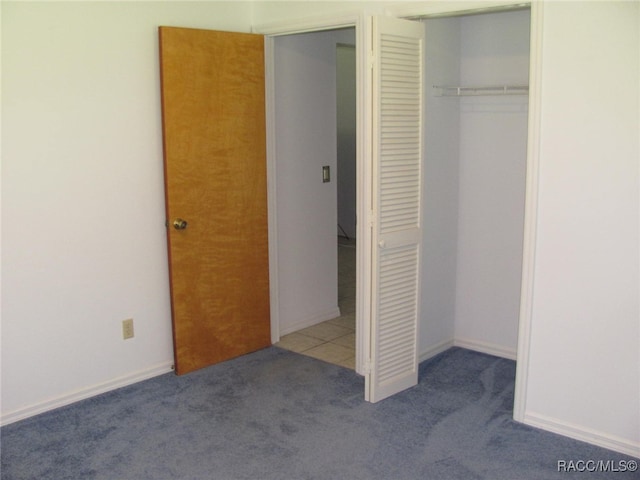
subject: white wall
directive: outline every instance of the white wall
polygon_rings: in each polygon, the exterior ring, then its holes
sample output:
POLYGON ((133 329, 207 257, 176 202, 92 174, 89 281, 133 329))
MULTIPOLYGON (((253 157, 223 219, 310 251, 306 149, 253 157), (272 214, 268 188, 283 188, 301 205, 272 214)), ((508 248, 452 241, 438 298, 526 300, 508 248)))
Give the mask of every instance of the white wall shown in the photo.
MULTIPOLYGON (((337 184, 338 213, 339 235, 345 234, 352 239, 356 237, 356 98, 356 52, 354 42, 350 45, 344 44, 338 46, 336 60, 337 80, 337 171, 335 176, 337 184)), ((353 35, 356 30, 352 29, 353 35)))
POLYGON ((278 270, 279 322, 281 335, 339 316, 337 297, 337 194, 335 175, 337 169, 336 150, 336 44, 353 41, 354 29, 279 37, 275 39, 275 127, 276 135, 278 270), (330 166, 333 179, 327 183, 322 182, 322 168, 325 164, 330 166))
POLYGON ((105 390, 169 370, 173 361, 165 233, 157 30, 159 24, 250 31, 251 5, 245 3, 91 2, 58 3, 2 2, 2 223, 2 421, 7 422, 105 390), (123 341, 120 321, 131 316, 135 322, 135 339, 123 341))
POLYGON ((312 18, 334 17, 346 14, 359 13, 365 11, 370 14, 384 14, 385 10, 385 6, 396 4, 399 2, 387 1, 359 1, 361 0, 343 2, 341 1, 308 1, 304 0, 282 1, 258 1, 254 2, 253 13, 254 24, 259 25, 275 23, 279 23, 289 20, 296 20, 312 18))
POLYGON ((640 5, 636 2, 551 2, 545 5, 542 60, 542 103, 537 234, 532 313, 529 373, 526 393, 525 418, 527 422, 640 456, 640 302, 639 165, 640 5))
MULTIPOLYGON (((296 12, 261 2, 251 10, 251 3, 2 3, 2 295, 2 419, 6 421, 71 398, 134 379, 138 373, 163 371, 172 360, 164 230, 156 26, 166 24, 248 31, 251 15, 256 24, 289 16, 327 13, 325 3, 304 2, 296 12), (121 341, 120 321, 128 316, 136 318, 136 340, 121 341)), ((525 404, 526 422, 640 455, 639 279, 638 76, 638 3, 550 2, 545 5, 539 203, 529 375, 525 404)), ((369 2, 356 4, 358 9, 378 9, 369 2)))
POLYGON ((428 357, 451 345, 454 337, 456 288, 458 194, 460 123, 458 98, 437 97, 433 95, 433 85, 458 85, 460 73, 460 18, 445 18, 425 20, 424 124, 423 221, 421 317, 419 351, 422 357, 428 357))
POLYGON ((524 85, 528 84, 529 34, 529 11, 511 12, 425 20, 426 44, 425 67, 425 147, 423 278, 421 345, 422 356, 426 357, 453 343, 491 353, 515 358, 519 317, 525 171, 527 136, 527 97, 437 97, 433 85, 464 85, 475 86, 513 84, 524 85))
MULTIPOLYGON (((456 344, 514 358, 517 345, 521 277, 528 110, 528 96, 480 96, 460 98, 460 151, 455 338, 456 344)), ((495 85, 528 85, 530 11, 518 11, 461 17, 461 47, 460 84, 472 86, 495 85)))

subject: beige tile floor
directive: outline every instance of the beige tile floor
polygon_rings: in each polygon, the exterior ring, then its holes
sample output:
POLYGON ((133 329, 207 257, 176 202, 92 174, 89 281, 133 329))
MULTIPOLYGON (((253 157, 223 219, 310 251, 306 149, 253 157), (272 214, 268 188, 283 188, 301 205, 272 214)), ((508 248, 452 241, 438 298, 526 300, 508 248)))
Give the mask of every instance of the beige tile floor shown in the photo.
POLYGON ((355 369, 355 244, 355 240, 348 240, 339 236, 338 245, 338 300, 341 316, 295 332, 284 336, 274 345, 288 350, 348 368, 355 369))

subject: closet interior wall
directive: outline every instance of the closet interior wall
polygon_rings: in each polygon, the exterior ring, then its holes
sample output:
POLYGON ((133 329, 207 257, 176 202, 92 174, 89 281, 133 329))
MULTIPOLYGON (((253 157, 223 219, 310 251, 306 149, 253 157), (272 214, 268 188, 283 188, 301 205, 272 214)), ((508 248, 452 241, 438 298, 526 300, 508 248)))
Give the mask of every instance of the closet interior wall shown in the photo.
POLYGON ((422 357, 426 358, 453 344, 509 358, 516 358, 520 297, 527 137, 528 95, 439 97, 433 85, 479 86, 528 85, 530 10, 517 11, 423 20, 426 35, 425 50, 424 150, 425 154, 424 203, 424 238, 422 266, 423 285, 420 345, 422 357))

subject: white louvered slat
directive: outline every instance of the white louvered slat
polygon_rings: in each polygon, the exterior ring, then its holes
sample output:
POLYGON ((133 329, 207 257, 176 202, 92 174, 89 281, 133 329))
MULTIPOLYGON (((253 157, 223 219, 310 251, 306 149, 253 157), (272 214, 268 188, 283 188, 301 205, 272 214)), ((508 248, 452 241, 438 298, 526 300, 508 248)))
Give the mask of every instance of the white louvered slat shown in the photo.
POLYGON ((375 112, 374 135, 376 145, 374 149, 376 209, 375 243, 379 246, 375 255, 375 277, 373 297, 372 360, 369 394, 370 401, 377 401, 417 383, 417 329, 419 297, 419 276, 421 173, 422 26, 413 22, 387 18, 375 18, 374 33, 377 49, 375 53, 377 61, 374 67, 375 112))
POLYGON ((419 220, 419 180, 416 176, 420 160, 420 108, 421 78, 420 63, 415 61, 420 54, 420 40, 393 34, 382 34, 379 56, 380 60, 380 94, 382 99, 380 110, 380 130, 382 145, 380 161, 380 228, 382 233, 408 228, 417 228, 419 220), (400 165, 396 164, 397 154, 394 147, 402 144, 403 159, 406 163, 400 165), (402 191, 406 194, 398 198, 398 191, 402 191))

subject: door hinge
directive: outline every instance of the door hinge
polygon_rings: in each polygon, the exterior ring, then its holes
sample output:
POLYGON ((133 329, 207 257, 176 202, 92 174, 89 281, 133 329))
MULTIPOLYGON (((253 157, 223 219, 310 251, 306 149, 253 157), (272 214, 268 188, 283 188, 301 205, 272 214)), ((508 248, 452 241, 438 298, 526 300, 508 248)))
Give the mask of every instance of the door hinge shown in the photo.
POLYGON ((362 365, 362 375, 369 375, 371 372, 371 360, 369 359, 367 360, 365 360, 362 365))
POLYGON ((375 225, 376 221, 375 214, 373 210, 372 209, 369 213, 369 223, 369 227, 373 228, 375 225))
POLYGON ((369 68, 372 70, 376 61, 376 57, 374 51, 370 51, 369 54, 369 68))

